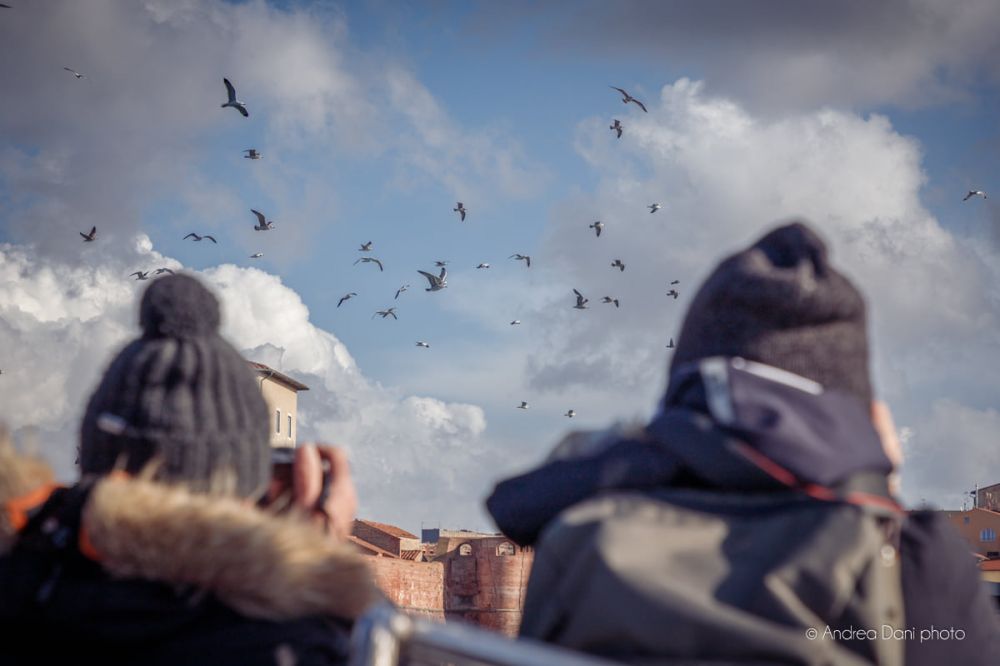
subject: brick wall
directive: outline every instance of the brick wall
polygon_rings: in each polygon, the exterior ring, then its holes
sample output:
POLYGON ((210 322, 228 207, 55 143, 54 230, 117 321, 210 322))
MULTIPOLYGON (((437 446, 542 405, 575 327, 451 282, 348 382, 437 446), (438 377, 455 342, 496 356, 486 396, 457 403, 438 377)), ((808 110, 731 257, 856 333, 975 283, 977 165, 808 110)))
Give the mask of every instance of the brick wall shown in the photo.
POLYGON ((440 562, 416 562, 383 557, 378 558, 372 557, 369 561, 374 572, 376 584, 393 604, 408 613, 437 620, 444 620, 444 564, 440 562))

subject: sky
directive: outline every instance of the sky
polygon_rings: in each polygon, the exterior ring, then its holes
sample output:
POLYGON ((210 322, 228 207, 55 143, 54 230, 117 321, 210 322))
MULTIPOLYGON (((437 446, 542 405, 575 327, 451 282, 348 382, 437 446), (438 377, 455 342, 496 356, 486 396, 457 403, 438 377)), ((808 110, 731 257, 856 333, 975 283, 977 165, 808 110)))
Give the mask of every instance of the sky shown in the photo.
POLYGON ((665 386, 669 349, 696 288, 717 262, 785 220, 807 219, 829 243, 834 261, 867 294, 876 392, 893 410, 907 457, 902 478, 905 501, 958 508, 974 486, 1000 482, 1000 145, 1000 8, 991 0, 680 2, 663 1, 497 2, 213 2, 205 0, 9 0, 0 21, 0 420, 53 462, 62 479, 72 479, 77 430, 86 399, 114 354, 138 332, 137 307, 144 285, 128 274, 163 266, 204 278, 223 303, 223 334, 248 357, 275 367, 311 386, 299 399, 299 438, 347 447, 361 496, 360 515, 415 531, 425 526, 493 530, 481 502, 497 480, 538 463, 566 432, 649 418, 665 386), (448 288, 430 293, 417 270, 433 270, 435 260, 448 260, 448 288), (251 116, 225 108, 224 76, 232 81, 251 116), (386 269, 356 263, 367 240, 386 269), (251 207, 275 220, 275 230, 256 233, 251 207), (624 87, 649 108, 624 103, 611 86, 624 87), (573 310, 575 287, 591 299, 588 310, 573 310), (372 319, 375 311, 392 305, 400 319, 372 319), (182 239, 189 232, 214 235, 219 244, 182 239), (78 233, 97 225, 98 242, 84 244, 78 233), (962 202, 968 189, 998 194, 962 202), (671 280, 680 280, 678 300, 665 295, 671 280), (617 117, 625 128, 620 140, 608 128, 617 117), (606 224, 600 239, 587 227, 597 219, 606 224), (532 256, 531 267, 509 258, 514 252, 532 256), (469 210, 464 223, 453 210, 458 200, 469 210), (252 146, 263 159, 241 157, 252 146))

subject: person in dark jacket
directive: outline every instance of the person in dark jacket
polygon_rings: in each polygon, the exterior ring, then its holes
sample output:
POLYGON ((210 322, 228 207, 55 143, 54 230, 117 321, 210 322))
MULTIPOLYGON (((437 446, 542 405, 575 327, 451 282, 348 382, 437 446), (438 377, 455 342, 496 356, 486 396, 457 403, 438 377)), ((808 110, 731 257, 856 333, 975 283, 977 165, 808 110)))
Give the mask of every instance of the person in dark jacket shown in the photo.
POLYGON ((321 665, 346 663, 350 625, 376 598, 368 567, 345 539, 357 504, 344 453, 333 447, 303 446, 296 450, 289 489, 273 482, 268 410, 248 363, 219 335, 220 313, 217 299, 193 277, 181 273, 156 280, 145 290, 140 309, 141 336, 116 355, 89 401, 80 430, 80 481, 71 487, 58 487, 45 463, 19 454, 6 442, 0 448, 0 663, 200 664, 321 665), (268 510, 257 505, 267 493, 285 496, 268 510))
POLYGON ((570 434, 541 467, 499 483, 486 504, 500 529, 519 544, 537 546, 525 603, 521 635, 636 664, 1000 664, 1000 626, 969 549, 940 513, 903 510, 895 498, 894 475, 902 457, 887 406, 874 400, 869 371, 865 305, 861 293, 829 263, 825 244, 807 225, 795 223, 772 230, 749 248, 724 260, 702 285, 687 312, 670 366, 668 388, 656 416, 641 428, 570 434))

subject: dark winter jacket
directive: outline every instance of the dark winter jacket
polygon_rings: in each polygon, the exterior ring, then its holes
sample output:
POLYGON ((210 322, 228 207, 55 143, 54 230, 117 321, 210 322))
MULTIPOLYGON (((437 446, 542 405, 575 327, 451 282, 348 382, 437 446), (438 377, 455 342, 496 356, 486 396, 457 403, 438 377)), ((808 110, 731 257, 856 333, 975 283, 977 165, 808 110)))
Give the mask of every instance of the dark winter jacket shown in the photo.
MULTIPOLYGON (((802 531, 827 520, 836 543, 862 537, 849 532, 853 514, 869 510, 884 512, 899 528, 897 589, 901 587, 905 629, 956 628, 964 632, 962 640, 906 640, 899 656, 906 665, 1000 664, 1000 625, 968 548, 939 513, 901 512, 887 490, 886 477, 891 469, 863 404, 848 395, 824 391, 807 380, 764 366, 714 358, 675 377, 659 414, 641 431, 570 435, 542 467, 499 484, 486 503, 502 532, 522 545, 537 544, 536 562, 528 588, 522 634, 635 663, 676 663, 657 655, 699 652, 696 644, 674 650, 674 640, 693 640, 699 627, 725 626, 741 632, 740 645, 755 645, 756 655, 767 655, 767 637, 784 642, 782 655, 793 655, 787 663, 814 663, 819 647, 806 641, 800 617, 822 617, 805 608, 788 626, 749 623, 739 617, 755 604, 767 604, 769 618, 780 617, 775 604, 793 604, 759 576, 780 571, 788 552, 769 546, 765 532, 802 524, 802 531), (706 605, 692 608, 689 631, 663 626, 652 618, 667 617, 686 603, 671 595, 684 594, 684 583, 657 584, 676 574, 668 563, 698 559, 698 544, 663 540, 686 534, 683 521, 699 511, 726 515, 743 530, 734 553, 704 552, 704 567, 722 566, 729 557, 757 558, 757 563, 728 561, 743 572, 735 590, 733 577, 723 574, 726 585, 705 592, 706 605), (663 518, 675 521, 665 529, 656 526, 663 518), (638 540, 658 536, 657 544, 638 540)), ((704 654, 719 654, 728 637, 716 634, 712 645, 701 644, 704 654)), ((802 579, 791 581, 788 590, 802 591, 802 579)), ((691 539, 706 537, 691 530, 691 539)), ((844 618, 825 618, 831 625, 844 618)))
POLYGON ((322 665, 346 663, 350 624, 375 597, 367 566, 349 546, 333 543, 305 521, 269 514, 231 498, 195 494, 142 479, 110 477, 63 489, 39 482, 39 467, 7 450, 0 454, 0 664, 89 664, 322 665))

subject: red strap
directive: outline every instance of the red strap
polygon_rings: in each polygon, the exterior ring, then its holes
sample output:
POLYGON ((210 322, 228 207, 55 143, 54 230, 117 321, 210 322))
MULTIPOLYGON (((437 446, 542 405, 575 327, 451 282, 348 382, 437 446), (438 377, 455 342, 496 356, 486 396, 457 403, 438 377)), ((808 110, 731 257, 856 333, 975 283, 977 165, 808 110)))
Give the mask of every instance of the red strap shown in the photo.
POLYGON ((30 519, 30 512, 45 503, 55 490, 59 488, 59 484, 51 482, 35 488, 23 495, 9 500, 4 503, 4 511, 10 523, 15 531, 19 531, 25 527, 30 519))

